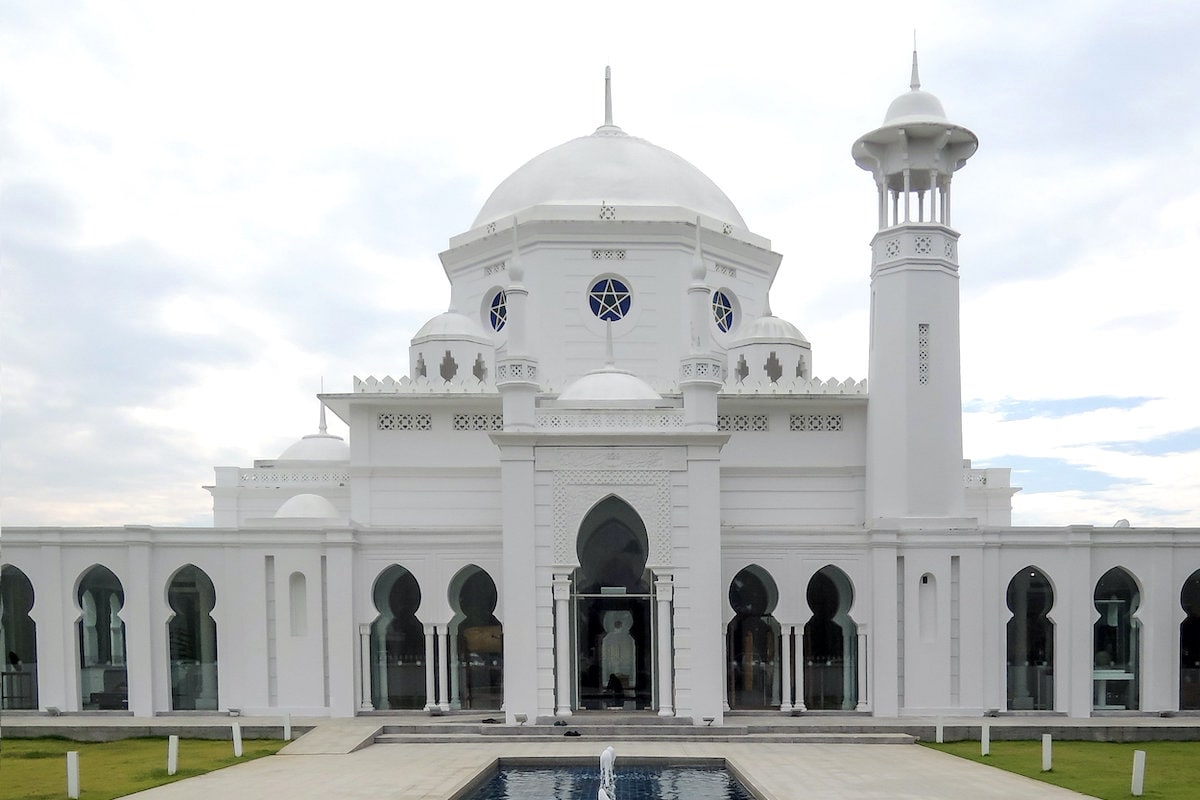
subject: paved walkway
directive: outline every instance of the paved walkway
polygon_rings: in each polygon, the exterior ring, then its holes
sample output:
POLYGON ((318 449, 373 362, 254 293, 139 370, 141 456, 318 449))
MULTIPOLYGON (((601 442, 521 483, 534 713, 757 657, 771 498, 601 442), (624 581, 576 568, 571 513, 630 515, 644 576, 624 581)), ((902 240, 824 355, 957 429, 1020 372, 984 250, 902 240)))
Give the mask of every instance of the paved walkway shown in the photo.
MULTIPOLYGON (((766 800, 801 800, 805 798, 873 800, 975 800, 1029 798, 1060 800, 1085 796, 918 746, 860 745, 701 743, 627 743, 611 742, 618 754, 618 776, 623 756, 724 757, 748 778, 766 800)), ((448 800, 499 757, 542 756, 597 756, 601 742, 564 741, 555 745, 490 741, 477 744, 379 744, 344 755, 277 755, 130 796, 142 800, 210 800, 214 798, 287 798, 291 800, 325 800, 332 797, 347 800, 448 800)))

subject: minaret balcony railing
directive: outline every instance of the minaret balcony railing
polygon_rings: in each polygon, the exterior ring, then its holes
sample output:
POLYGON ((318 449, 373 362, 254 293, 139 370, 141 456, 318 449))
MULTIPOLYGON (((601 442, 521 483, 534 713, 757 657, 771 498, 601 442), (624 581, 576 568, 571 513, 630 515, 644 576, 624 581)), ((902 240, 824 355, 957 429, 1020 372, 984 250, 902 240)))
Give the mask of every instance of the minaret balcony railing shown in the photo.
POLYGON ((917 261, 957 268, 958 260, 957 240, 959 235, 952 229, 938 223, 910 223, 880 230, 872 240, 872 266, 878 268, 906 261, 917 261))

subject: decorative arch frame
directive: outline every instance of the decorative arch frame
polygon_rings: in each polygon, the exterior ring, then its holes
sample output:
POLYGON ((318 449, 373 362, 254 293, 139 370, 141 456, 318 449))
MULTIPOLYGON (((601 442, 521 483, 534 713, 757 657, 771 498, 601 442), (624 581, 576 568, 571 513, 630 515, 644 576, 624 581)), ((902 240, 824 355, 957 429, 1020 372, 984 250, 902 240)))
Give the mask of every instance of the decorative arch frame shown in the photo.
POLYGON ((646 529, 648 543, 647 568, 671 564, 670 480, 667 470, 561 470, 553 474, 553 510, 554 524, 553 555, 555 563, 562 567, 576 568, 580 566, 575 546, 580 529, 588 514, 604 500, 613 497, 627 504, 637 513, 646 529))

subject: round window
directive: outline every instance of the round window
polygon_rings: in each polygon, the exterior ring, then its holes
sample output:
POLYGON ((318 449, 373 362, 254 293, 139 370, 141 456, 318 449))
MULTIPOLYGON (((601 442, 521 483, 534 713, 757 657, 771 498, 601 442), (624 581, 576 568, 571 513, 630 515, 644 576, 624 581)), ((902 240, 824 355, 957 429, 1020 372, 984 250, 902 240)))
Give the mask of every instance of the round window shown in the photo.
POLYGON ((718 290, 713 293, 712 300, 712 310, 717 327, 723 333, 727 333, 734 328, 735 320, 735 314, 734 305, 730 297, 726 292, 718 290))
POLYGON ((632 296, 626 284, 620 279, 610 276, 597 279, 592 286, 589 292, 589 304, 593 314, 601 320, 613 322, 622 320, 630 312, 632 296))
POLYGON ((493 297, 488 308, 488 322, 494 331, 499 332, 505 327, 507 319, 507 299, 505 290, 498 290, 493 297))

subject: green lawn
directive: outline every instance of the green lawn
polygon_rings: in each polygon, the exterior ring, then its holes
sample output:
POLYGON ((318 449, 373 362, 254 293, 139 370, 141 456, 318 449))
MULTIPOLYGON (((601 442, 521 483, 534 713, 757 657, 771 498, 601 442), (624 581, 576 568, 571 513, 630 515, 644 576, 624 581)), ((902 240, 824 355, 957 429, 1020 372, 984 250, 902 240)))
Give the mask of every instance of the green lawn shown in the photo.
POLYGON ((76 742, 55 738, 0 740, 0 800, 59 800, 66 797, 66 751, 79 751, 81 800, 107 800, 275 753, 287 743, 280 740, 245 740, 242 759, 233 758, 231 741, 180 739, 177 775, 167 776, 167 737, 130 739, 101 743, 76 742))
POLYGON ((1162 742, 1118 743, 1055 741, 1053 745, 1053 771, 1041 773, 1041 741, 992 741, 990 747, 991 754, 985 758, 980 756, 980 745, 978 740, 940 744, 925 744, 929 747, 1106 800, 1125 800, 1130 797, 1133 758, 1134 750, 1146 751, 1146 768, 1143 797, 1149 800, 1194 800, 1200 796, 1200 742, 1162 742))

